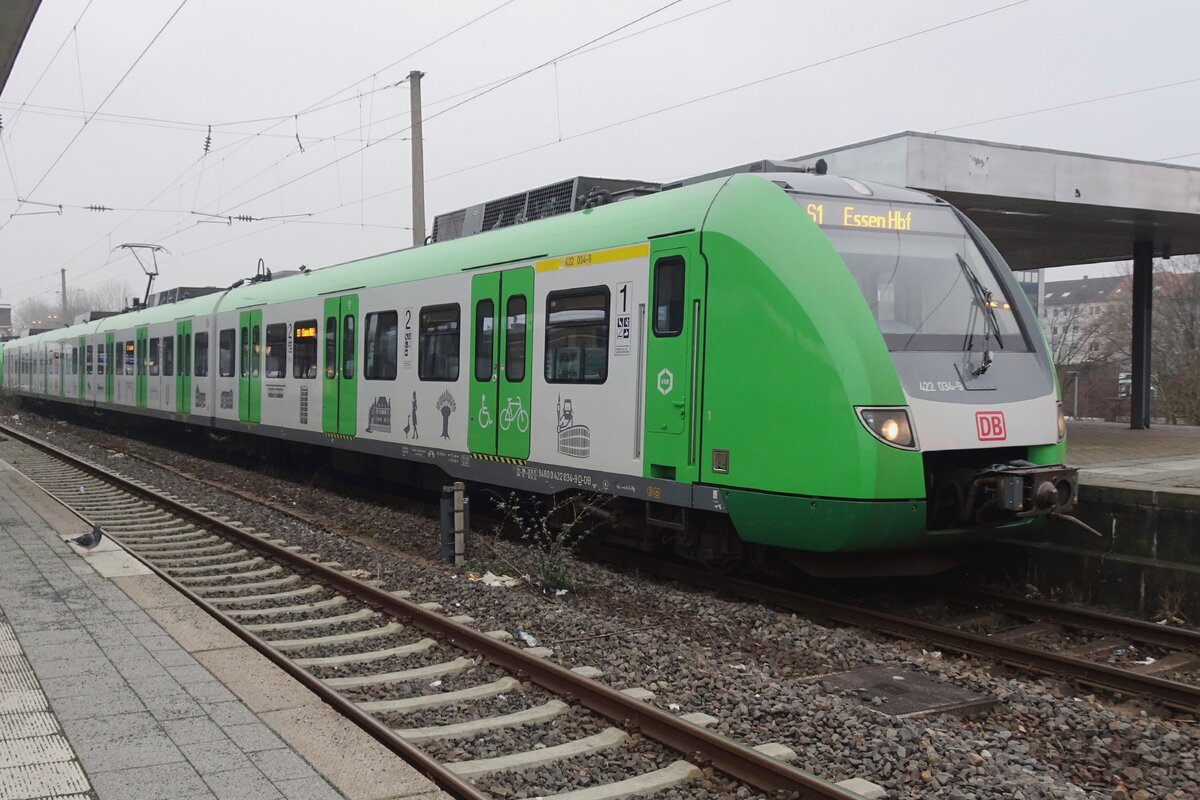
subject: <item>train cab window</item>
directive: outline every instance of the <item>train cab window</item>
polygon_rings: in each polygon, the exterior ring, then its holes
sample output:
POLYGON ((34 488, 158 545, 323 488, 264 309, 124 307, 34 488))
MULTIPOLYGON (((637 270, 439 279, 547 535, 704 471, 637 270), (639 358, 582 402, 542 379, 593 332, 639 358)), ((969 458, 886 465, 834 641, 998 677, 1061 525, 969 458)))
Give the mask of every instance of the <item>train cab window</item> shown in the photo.
POLYGON ((206 332, 197 332, 194 338, 195 347, 194 352, 194 375, 197 377, 207 377, 208 373, 208 366, 209 334, 206 332))
POLYGON ((160 339, 154 338, 149 340, 148 375, 157 377, 160 373, 160 339))
POLYGON ((607 380, 609 309, 610 291, 605 285, 549 293, 547 300, 546 345, 545 378, 550 383, 600 384, 607 380))
POLYGON ((266 326, 266 360, 265 373, 267 378, 286 378, 287 325, 283 323, 274 323, 266 326))
POLYGON ((165 378, 174 376, 175 356, 175 338, 172 336, 167 336, 162 338, 162 374, 165 378))
POLYGON ((461 311, 459 304, 422 307, 419 316, 419 343, 418 376, 421 381, 457 381, 459 374, 460 342, 459 332, 461 311))
POLYGON ((353 379, 355 372, 355 316, 348 315, 343 318, 342 343, 343 356, 342 375, 343 379, 353 379))
POLYGON ((510 382, 520 382, 524 380, 526 369, 526 321, 527 301, 525 295, 516 295, 509 298, 506 303, 505 358, 505 379, 510 382))
POLYGON ((493 374, 494 304, 490 298, 479 301, 476 305, 474 325, 474 343, 475 359, 474 376, 476 381, 483 382, 491 382, 493 374))
POLYGON ((396 378, 397 367, 398 316, 396 311, 369 313, 365 319, 364 356, 364 378, 370 380, 392 380, 396 378))
POLYGON ((655 266, 654 301, 654 334, 660 337, 672 337, 680 334, 683 328, 684 311, 685 261, 680 255, 658 259, 655 266))
POLYGON ((226 329, 219 332, 219 376, 224 377, 233 377, 235 373, 235 329, 226 329))
POLYGON ((137 360, 136 355, 136 346, 134 341, 126 341, 124 344, 124 375, 133 375, 135 372, 135 364, 137 360))
POLYGON ((90 375, 94 374, 93 358, 94 358, 94 345, 86 345, 85 352, 86 374, 90 375))
POLYGON ((337 375, 337 317, 331 316, 326 319, 325 348, 325 379, 336 379, 337 375))
POLYGON ((311 379, 317 377, 317 320, 296 321, 293 327, 293 378, 311 379))

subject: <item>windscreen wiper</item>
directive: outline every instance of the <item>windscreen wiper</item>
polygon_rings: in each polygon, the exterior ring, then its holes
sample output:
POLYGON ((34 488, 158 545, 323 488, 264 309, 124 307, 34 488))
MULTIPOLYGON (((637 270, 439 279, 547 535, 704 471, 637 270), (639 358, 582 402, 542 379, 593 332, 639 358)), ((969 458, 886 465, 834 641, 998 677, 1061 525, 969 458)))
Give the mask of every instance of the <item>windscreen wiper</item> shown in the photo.
MULTIPOLYGON (((990 339, 994 332, 998 345, 1003 349, 1003 345, 994 309, 993 293, 981 283, 961 254, 956 253, 956 259, 972 291, 976 302, 981 309, 984 320, 984 349, 981 363, 970 372, 974 376, 980 376, 987 372, 993 362, 990 346, 990 339)), ((973 345, 969 344, 968 349, 973 345)))

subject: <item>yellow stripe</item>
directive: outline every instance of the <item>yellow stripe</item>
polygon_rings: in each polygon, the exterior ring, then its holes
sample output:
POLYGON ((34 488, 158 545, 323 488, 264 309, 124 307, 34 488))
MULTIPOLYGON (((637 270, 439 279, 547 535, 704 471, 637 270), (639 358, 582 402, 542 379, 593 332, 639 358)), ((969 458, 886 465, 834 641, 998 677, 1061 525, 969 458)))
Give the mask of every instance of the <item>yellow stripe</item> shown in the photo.
POLYGON ((535 272, 544 272, 577 267, 598 265, 613 262, 630 260, 647 256, 649 252, 649 244, 634 245, 587 253, 580 253, 557 258, 547 259, 535 263, 535 272))

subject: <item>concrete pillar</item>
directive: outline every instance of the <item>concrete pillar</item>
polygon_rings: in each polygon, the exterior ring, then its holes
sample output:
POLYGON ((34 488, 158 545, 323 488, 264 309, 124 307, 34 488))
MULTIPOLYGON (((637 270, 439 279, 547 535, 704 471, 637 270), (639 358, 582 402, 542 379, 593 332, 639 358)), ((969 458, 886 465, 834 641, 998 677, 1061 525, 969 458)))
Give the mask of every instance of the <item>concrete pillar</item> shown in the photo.
POLYGON ((1132 429, 1149 429, 1151 420, 1151 357, 1153 278, 1152 267, 1153 245, 1151 241, 1136 241, 1134 247, 1131 370, 1131 415, 1130 424, 1132 429))

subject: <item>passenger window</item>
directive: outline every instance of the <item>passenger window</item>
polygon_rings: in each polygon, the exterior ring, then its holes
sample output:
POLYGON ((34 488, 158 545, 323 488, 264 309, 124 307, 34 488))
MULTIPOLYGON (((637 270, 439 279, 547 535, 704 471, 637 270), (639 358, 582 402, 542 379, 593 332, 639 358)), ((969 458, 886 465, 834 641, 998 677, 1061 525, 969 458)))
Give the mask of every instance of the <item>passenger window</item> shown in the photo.
POLYGON ((343 356, 342 375, 343 379, 353 379, 355 372, 355 316, 348 315, 343 318, 342 358, 343 356))
POLYGON ((195 334, 194 340, 195 344, 194 357, 194 377, 206 377, 208 374, 208 364, 209 334, 206 332, 200 332, 195 334))
POLYGON ((224 377, 233 377, 235 373, 235 352, 236 346, 234 329, 226 329, 219 332, 219 376, 224 377))
POLYGON ((369 380, 394 380, 397 374, 397 350, 398 316, 396 311, 369 313, 365 321, 365 333, 364 354, 365 360, 364 377, 369 380))
POLYGON ((174 376, 175 353, 175 340, 173 336, 163 337, 162 344, 162 374, 165 378, 174 376))
POLYGON ((660 337, 671 337, 679 335, 683 328, 684 309, 685 263, 681 256, 670 256, 657 260, 655 267, 654 300, 654 333, 660 337))
POLYGON ((481 382, 491 382, 493 374, 494 305, 492 299, 485 299, 478 302, 476 306, 474 330, 475 363, 474 372, 475 380, 481 382))
POLYGON ((133 375, 135 371, 135 363, 137 360, 136 346, 134 341, 126 341, 124 344, 124 375, 133 375))
POLYGON ((317 377, 317 319, 298 321, 294 324, 293 333, 293 378, 311 379, 317 377))
POLYGON ((161 341, 157 338, 149 339, 149 356, 147 365, 148 369, 149 376, 159 376, 159 370, 160 348, 161 341))
POLYGON ((510 382, 520 382, 524 380, 526 369, 526 311, 527 303, 525 295, 517 295, 509 298, 506 304, 506 331, 505 378, 510 382))
POLYGON ((180 340, 181 353, 180 356, 180 375, 192 375, 192 333, 186 333, 180 340))
POLYGON ((266 360, 265 373, 267 378, 286 378, 287 323, 274 323, 266 326, 266 360))
POLYGON ((326 379, 335 379, 337 375, 337 317, 331 316, 326 319, 325 350, 325 375, 326 379))
POLYGON ((460 338, 459 334, 460 308, 458 304, 422 307, 419 316, 419 353, 418 374, 421 381, 457 381, 459 374, 460 338))
POLYGON ((71 351, 71 375, 78 375, 80 371, 79 366, 79 348, 76 346, 72 346, 71 351))
POLYGON ((148 363, 147 350, 147 338, 136 339, 136 359, 137 365, 136 370, 136 374, 140 376, 146 375, 148 363))
POLYGON ((94 358, 94 345, 86 345, 85 352, 86 374, 90 375, 94 374, 93 358, 94 358))
POLYGON ((260 378, 260 371, 262 360, 262 335, 260 326, 256 324, 251 327, 252 344, 251 351, 252 358, 251 365, 251 377, 255 379, 260 378))
POLYGON ((598 286, 550 293, 547 298, 546 345, 545 375, 547 382, 559 383, 601 384, 607 379, 609 309, 610 294, 607 287, 598 286))

